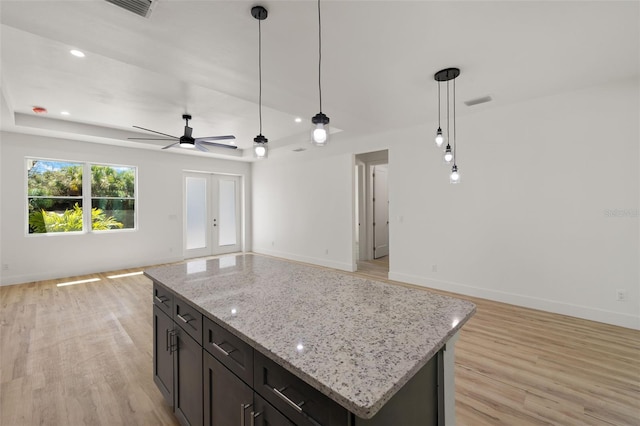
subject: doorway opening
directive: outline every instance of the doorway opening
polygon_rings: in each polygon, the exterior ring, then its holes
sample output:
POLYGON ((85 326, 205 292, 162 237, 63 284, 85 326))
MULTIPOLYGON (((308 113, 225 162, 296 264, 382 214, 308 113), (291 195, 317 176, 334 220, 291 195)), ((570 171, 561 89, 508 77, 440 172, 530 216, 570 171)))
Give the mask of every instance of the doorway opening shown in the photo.
POLYGON ((354 248, 356 263, 356 270, 361 273, 384 279, 388 279, 390 253, 389 234, 389 203, 388 180, 389 169, 388 158, 388 150, 372 152, 355 155, 355 186, 354 190, 355 198, 355 227, 354 248))
POLYGON ((216 255, 242 251, 243 246, 242 220, 242 176, 205 173, 185 172, 184 180, 184 257, 189 258, 216 255))

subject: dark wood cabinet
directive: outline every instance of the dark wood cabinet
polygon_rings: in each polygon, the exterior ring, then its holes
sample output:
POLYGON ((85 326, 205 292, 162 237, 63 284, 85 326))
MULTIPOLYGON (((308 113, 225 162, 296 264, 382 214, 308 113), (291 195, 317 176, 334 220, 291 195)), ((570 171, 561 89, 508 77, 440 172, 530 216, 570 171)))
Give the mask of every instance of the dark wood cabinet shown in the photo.
POLYGON ((254 388, 262 397, 299 426, 336 425, 345 425, 349 416, 347 410, 282 367, 255 350, 254 357, 254 388))
POLYGON ((291 421, 261 397, 257 394, 254 394, 254 410, 251 414, 253 418, 254 424, 251 426, 296 426, 291 421))
POLYGON ((153 365, 154 381, 161 392, 163 396, 171 407, 174 403, 174 369, 171 343, 174 326, 174 321, 155 304, 153 308, 154 324, 153 353, 153 365))
POLYGON ((203 411, 202 388, 203 384, 202 369, 202 348, 195 340, 180 327, 176 327, 175 339, 177 348, 174 352, 174 384, 175 388, 174 403, 174 408, 176 416, 182 425, 202 425, 203 417, 203 411))
POLYGON ((204 425, 209 426, 240 425, 249 426, 251 413, 253 405, 253 390, 208 352, 204 351, 203 359, 204 393, 204 425))
POLYGON ((229 425, 256 426, 296 426, 290 420, 265 400, 243 381, 212 355, 205 351, 203 353, 204 375, 204 426, 225 426, 229 425))
POLYGON ((182 425, 187 426, 202 425, 203 418, 202 401, 202 346, 195 340, 165 312, 171 313, 172 302, 173 298, 165 294, 158 297, 158 293, 154 287, 154 303, 153 310, 154 320, 153 359, 154 381, 163 395, 168 404, 173 408, 176 416, 182 425))

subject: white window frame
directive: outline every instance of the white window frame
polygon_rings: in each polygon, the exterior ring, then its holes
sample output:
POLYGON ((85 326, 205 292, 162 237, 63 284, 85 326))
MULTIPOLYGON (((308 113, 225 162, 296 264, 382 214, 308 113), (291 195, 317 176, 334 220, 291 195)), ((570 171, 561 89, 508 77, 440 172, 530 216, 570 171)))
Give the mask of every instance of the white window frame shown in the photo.
POLYGON ((123 232, 135 232, 139 229, 138 218, 138 166, 77 160, 56 159, 31 156, 26 156, 24 163, 24 178, 23 193, 25 193, 23 218, 25 222, 24 230, 26 237, 39 237, 43 236, 48 237, 66 235, 98 234, 109 234, 123 232), (29 199, 34 197, 29 197, 28 184, 29 161, 48 161, 66 163, 74 163, 83 165, 82 194, 80 197, 67 197, 55 196, 42 198, 54 198, 69 199, 76 198, 82 201, 83 215, 83 227, 82 231, 57 232, 45 233, 29 233, 29 199), (114 167, 130 168, 134 170, 134 228, 102 230, 95 230, 91 229, 92 194, 91 191, 91 165, 114 167))

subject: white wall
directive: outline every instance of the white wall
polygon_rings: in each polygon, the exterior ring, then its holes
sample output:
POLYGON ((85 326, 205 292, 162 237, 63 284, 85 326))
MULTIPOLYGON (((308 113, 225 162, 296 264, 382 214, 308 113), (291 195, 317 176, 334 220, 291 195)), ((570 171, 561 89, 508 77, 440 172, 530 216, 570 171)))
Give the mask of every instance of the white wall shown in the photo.
POLYGON ((352 156, 347 153, 336 156, 317 159, 304 156, 296 156, 294 161, 273 161, 269 160, 253 163, 253 226, 254 232, 253 251, 257 252, 345 270, 353 270, 352 253, 354 205, 353 196, 354 179, 353 175, 354 163, 352 156))
POLYGON ((250 251, 251 233, 251 191, 250 164, 216 159, 121 147, 10 133, 1 133, 0 149, 1 205, 1 263, 8 266, 8 270, 2 270, 2 285, 19 283, 170 262, 183 259, 183 231, 182 170, 191 170, 245 175, 245 201, 248 212, 247 240, 249 244, 246 248, 250 251), (133 232, 93 233, 77 235, 25 235, 25 182, 26 178, 25 157, 45 158, 129 165, 138 167, 138 229, 133 232))
POLYGON ((639 222, 639 90, 637 78, 498 108, 476 108, 477 113, 458 116, 459 164, 463 182, 458 186, 448 184, 448 174, 431 140, 434 124, 351 140, 339 136, 323 151, 307 155, 299 164, 292 155, 278 155, 254 168, 254 249, 294 258, 299 252, 308 261, 326 265, 321 249, 330 244, 330 264, 352 265, 351 237, 353 202, 353 154, 389 148, 390 238, 390 278, 402 281, 640 329, 639 222), (627 290, 626 302, 616 302, 616 289, 627 290))

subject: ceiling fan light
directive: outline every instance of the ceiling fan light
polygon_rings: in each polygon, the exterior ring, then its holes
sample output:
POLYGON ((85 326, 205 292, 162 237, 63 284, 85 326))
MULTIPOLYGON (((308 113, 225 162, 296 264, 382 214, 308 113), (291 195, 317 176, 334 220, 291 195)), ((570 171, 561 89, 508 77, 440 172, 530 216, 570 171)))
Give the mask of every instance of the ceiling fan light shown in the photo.
POLYGON ((182 148, 193 149, 195 148, 195 144, 192 142, 186 141, 182 141, 182 139, 179 143, 179 146, 182 148))
POLYGON ((330 118, 321 112, 312 117, 312 121, 313 125, 311 133, 311 143, 317 146, 325 146, 328 141, 329 137, 329 126, 330 118))

